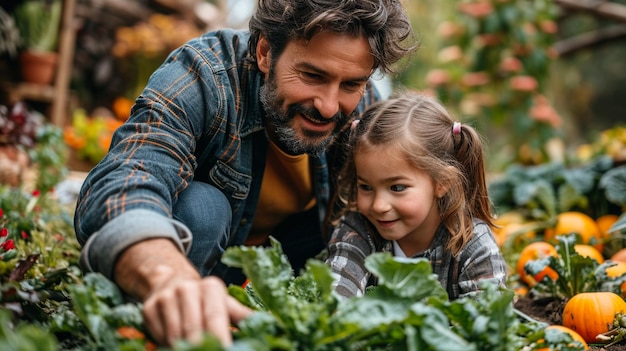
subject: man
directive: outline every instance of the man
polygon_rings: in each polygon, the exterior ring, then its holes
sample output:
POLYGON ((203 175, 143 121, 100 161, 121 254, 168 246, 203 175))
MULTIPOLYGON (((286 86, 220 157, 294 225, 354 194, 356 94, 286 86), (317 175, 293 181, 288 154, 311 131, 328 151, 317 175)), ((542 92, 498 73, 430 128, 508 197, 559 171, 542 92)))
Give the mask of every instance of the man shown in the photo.
POLYGON ((392 65, 414 48, 404 44, 411 35, 411 26, 398 0, 260 0, 247 32, 226 29, 206 34, 176 49, 150 79, 143 93, 137 99, 128 121, 116 131, 109 153, 88 175, 81 191, 75 215, 75 229, 82 246, 81 263, 86 271, 97 271, 114 280, 126 293, 143 301, 145 322, 155 340, 170 346, 175 339, 199 340, 204 331, 212 332, 227 345, 232 342, 228 326, 251 313, 227 295, 224 282, 237 282, 236 274, 218 262, 226 246, 263 244, 270 234, 278 239, 295 269, 323 249, 322 222, 327 209, 334 166, 329 148, 355 114, 379 98, 369 79, 374 72, 390 73, 392 65))

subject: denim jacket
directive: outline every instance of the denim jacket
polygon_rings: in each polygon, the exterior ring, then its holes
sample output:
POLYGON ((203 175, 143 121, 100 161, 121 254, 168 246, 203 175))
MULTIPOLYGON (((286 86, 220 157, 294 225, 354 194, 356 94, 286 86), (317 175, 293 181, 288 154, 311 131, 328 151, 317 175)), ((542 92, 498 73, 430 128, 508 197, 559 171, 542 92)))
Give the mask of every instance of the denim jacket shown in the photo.
MULTIPOLYGON (((264 79, 263 73, 248 58, 248 32, 222 29, 194 39, 172 52, 160 68, 153 73, 146 87, 133 106, 130 119, 115 132, 109 152, 101 162, 92 169, 86 178, 78 198, 74 221, 77 238, 82 245, 81 264, 85 270, 100 272, 111 279, 115 261, 120 253, 129 246, 144 239, 159 237, 172 239, 185 253, 192 239, 188 227, 172 218, 171 209, 179 194, 193 180, 203 181, 221 189, 229 200, 232 210, 231 245, 243 244, 251 228, 260 191, 268 143, 264 127, 259 91, 264 79)), ((318 158, 310 157, 313 183, 321 222, 325 215, 332 188, 328 154, 318 158)), ((380 98, 370 81, 356 111, 360 113, 368 105, 380 98)))

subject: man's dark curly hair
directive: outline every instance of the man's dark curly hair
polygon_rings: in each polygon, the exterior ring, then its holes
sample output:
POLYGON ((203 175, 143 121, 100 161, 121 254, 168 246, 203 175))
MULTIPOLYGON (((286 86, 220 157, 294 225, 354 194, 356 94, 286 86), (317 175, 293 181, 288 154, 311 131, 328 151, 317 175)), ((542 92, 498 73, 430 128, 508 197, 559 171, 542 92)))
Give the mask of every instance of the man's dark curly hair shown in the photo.
POLYGON ((373 70, 377 69, 382 73, 393 73, 393 64, 415 49, 418 45, 407 41, 414 35, 409 19, 399 0, 259 0, 256 10, 249 23, 251 35, 249 42, 250 53, 254 61, 257 43, 261 35, 266 38, 271 47, 271 55, 275 58, 279 57, 289 41, 301 39, 309 40, 315 35, 322 31, 330 31, 358 36, 363 35, 368 38, 374 60, 373 70))

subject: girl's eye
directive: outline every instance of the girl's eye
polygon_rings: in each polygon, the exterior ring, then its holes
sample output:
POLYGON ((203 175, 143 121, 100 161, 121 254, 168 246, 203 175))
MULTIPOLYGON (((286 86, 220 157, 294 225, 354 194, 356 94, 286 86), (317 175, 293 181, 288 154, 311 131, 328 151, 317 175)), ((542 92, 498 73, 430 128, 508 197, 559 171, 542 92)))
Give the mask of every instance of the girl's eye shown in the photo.
POLYGON ((369 185, 363 184, 358 184, 357 187, 359 190, 366 191, 370 191, 372 189, 369 185))
POLYGON ((400 192, 406 189, 408 187, 404 185, 393 185, 389 188, 393 191, 396 192, 400 192))

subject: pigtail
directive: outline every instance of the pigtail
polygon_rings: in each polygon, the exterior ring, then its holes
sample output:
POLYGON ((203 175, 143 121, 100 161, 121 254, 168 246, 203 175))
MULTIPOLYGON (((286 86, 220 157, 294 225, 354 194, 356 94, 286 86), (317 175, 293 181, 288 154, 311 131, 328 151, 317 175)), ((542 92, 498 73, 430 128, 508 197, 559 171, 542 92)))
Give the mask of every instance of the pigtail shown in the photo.
POLYGON ((459 162, 462 171, 466 178, 464 183, 465 197, 471 217, 476 217, 482 220, 492 227, 494 225, 490 199, 488 195, 484 165, 484 157, 482 145, 482 139, 475 129, 467 125, 462 125, 458 122, 454 122, 453 129, 455 159, 459 162))

